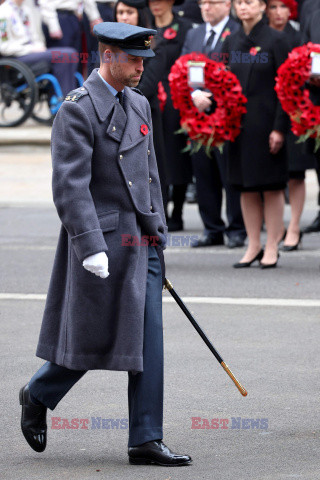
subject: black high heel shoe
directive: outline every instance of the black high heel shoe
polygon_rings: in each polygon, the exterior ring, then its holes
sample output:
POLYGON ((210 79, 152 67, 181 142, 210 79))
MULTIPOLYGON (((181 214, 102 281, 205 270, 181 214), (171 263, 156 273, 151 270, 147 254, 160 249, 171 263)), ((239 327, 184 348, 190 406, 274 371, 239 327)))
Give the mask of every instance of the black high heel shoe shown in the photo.
POLYGON ((271 264, 265 264, 261 262, 260 263, 260 268, 263 269, 267 269, 276 268, 277 266, 278 261, 280 257, 280 255, 278 252, 277 261, 275 263, 271 264))
POLYGON ((303 233, 300 231, 298 243, 292 246, 289 246, 283 245, 284 246, 280 249, 285 252, 290 252, 298 250, 300 244, 303 236, 303 233))
POLYGON ((241 268, 247 268, 251 266, 255 261, 259 261, 260 262, 264 254, 264 250, 262 248, 260 251, 251 261, 247 262, 239 262, 234 264, 233 267, 234 268, 240 269, 241 268))

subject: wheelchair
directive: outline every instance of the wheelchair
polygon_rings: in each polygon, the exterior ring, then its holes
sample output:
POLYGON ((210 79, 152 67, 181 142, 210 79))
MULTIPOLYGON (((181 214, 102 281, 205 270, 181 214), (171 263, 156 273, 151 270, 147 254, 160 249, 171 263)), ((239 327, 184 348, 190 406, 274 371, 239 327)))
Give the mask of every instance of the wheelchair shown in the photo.
MULTIPOLYGON (((0 59, 0 127, 14 127, 22 124, 30 117, 42 124, 48 125, 52 125, 53 120, 64 99, 59 82, 50 72, 50 65, 46 62, 39 62, 30 66, 14 58, 1 56, 0 59)), ((75 74, 78 85, 82 86, 83 82, 83 78, 81 74, 77 72, 75 74)))

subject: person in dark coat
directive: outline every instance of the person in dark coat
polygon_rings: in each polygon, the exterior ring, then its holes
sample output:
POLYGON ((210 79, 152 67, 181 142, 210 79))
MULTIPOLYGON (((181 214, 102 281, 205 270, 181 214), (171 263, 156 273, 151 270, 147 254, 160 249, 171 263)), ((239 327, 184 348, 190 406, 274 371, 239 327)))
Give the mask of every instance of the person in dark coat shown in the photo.
POLYGON ((53 124, 52 143, 53 173, 53 197, 62 225, 36 354, 47 361, 20 392, 20 402, 22 406, 22 431, 30 446, 40 453, 46 446, 46 409, 53 409, 76 382, 90 369, 129 371, 128 399, 129 403, 129 462, 135 464, 185 465, 191 463, 191 457, 173 454, 162 442, 163 404, 163 333, 161 307, 162 299, 161 261, 167 231, 153 143, 150 107, 146 98, 133 88, 138 84, 143 70, 143 58, 152 55, 150 36, 156 31, 129 25, 105 22, 93 27, 98 39, 101 58, 100 69, 95 69, 82 87, 69 93, 53 124))
MULTIPOLYGON (((286 137, 286 149, 288 162, 289 176, 289 180, 288 184, 289 190, 289 200, 291 207, 291 218, 284 240, 282 250, 287 251, 293 251, 297 249, 301 240, 302 236, 300 229, 300 221, 304 206, 306 190, 305 185, 305 171, 310 168, 314 168, 314 160, 312 156, 305 153, 303 144, 297 144, 297 138, 290 130, 286 137)), ((267 6, 267 15, 270 27, 278 31, 283 31, 290 46, 290 50, 294 49, 302 44, 302 34, 290 25, 289 19, 292 18, 293 11, 291 9, 293 0, 269 0, 267 6)))
MULTIPOLYGON (((204 231, 203 236, 193 242, 192 247, 200 247, 224 244, 224 232, 228 239, 228 247, 233 248, 243 246, 246 235, 240 204, 240 193, 226 182, 226 150, 222 155, 216 147, 212 153, 212 158, 208 158, 204 148, 192 156, 194 174, 196 179, 197 195, 200 214, 204 225, 204 231), (228 226, 226 227, 221 215, 223 189, 225 189, 228 226)), ((213 58, 217 61, 223 61, 220 56, 225 38, 239 29, 239 24, 230 17, 231 1, 227 0, 217 4, 211 4, 205 1, 201 6, 203 19, 205 23, 197 28, 188 31, 182 51, 182 55, 194 52, 205 53, 209 58, 213 58)), ((211 100, 212 94, 198 89, 192 92, 193 102, 200 112, 210 110, 213 104, 211 100)))
POLYGON ((253 0, 249 3, 242 0, 234 0, 235 11, 242 24, 240 30, 226 38, 224 51, 228 56, 228 64, 239 80, 247 100, 247 113, 243 116, 241 133, 234 142, 230 143, 228 163, 228 181, 241 191, 241 206, 249 242, 245 256, 233 267, 238 268, 248 267, 255 261, 260 261, 263 268, 276 267, 278 259, 278 244, 283 234, 284 190, 287 182, 287 166, 285 149, 283 148, 285 135, 289 127, 288 116, 283 112, 274 89, 277 70, 287 57, 290 49, 283 34, 270 28, 264 18, 266 3, 261 0, 253 0), (262 249, 260 235, 264 217, 267 231, 267 242, 264 250, 262 249))
MULTIPOLYGON (((153 49, 155 53, 155 57, 147 58, 144 62, 144 71, 138 87, 148 99, 151 109, 153 128, 153 138, 158 168, 165 211, 167 207, 167 188, 165 158, 165 147, 163 131, 162 118, 159 103, 157 86, 164 73, 166 66, 166 52, 164 42, 153 39, 153 49)), ((149 28, 151 24, 151 17, 146 5, 146 0, 123 0, 116 3, 114 7, 114 20, 121 23, 126 23, 146 28, 149 28)))
POLYGON ((179 5, 183 2, 180 0, 149 0, 148 5, 154 17, 154 25, 157 30, 158 38, 162 39, 164 43, 166 52, 166 66, 165 71, 161 79, 164 89, 167 95, 167 101, 162 115, 166 154, 166 167, 167 181, 168 185, 172 185, 172 195, 173 209, 170 218, 168 218, 168 227, 169 231, 178 231, 183 229, 182 211, 187 187, 192 179, 192 170, 191 159, 189 153, 181 153, 186 146, 187 136, 174 133, 180 129, 180 116, 178 110, 173 109, 168 77, 172 66, 180 56, 187 31, 192 27, 191 22, 187 21, 172 12, 173 4, 179 5))
POLYGON ((320 9, 320 0, 305 0, 302 5, 300 9, 300 13, 299 17, 301 29, 303 33, 304 33, 306 29, 307 29, 311 19, 312 19, 314 13, 319 9, 320 9))
MULTIPOLYGON (((312 15, 311 14, 307 23, 306 28, 303 34, 303 43, 311 42, 316 44, 320 44, 320 3, 319 1, 318 9, 314 11, 312 15)), ((307 151, 314 155, 315 159, 316 165, 316 173, 317 173, 319 189, 318 194, 318 203, 319 211, 316 217, 311 224, 304 229, 304 233, 309 233, 320 232, 320 149, 314 154, 314 141, 310 139, 307 143, 307 151)), ((310 97, 314 104, 320 106, 320 78, 310 78, 308 87, 310 91, 310 97)))
POLYGON ((173 8, 173 12, 177 14, 177 15, 194 23, 195 24, 199 24, 203 23, 203 21, 200 8, 197 0, 185 0, 181 5, 175 6, 173 8))

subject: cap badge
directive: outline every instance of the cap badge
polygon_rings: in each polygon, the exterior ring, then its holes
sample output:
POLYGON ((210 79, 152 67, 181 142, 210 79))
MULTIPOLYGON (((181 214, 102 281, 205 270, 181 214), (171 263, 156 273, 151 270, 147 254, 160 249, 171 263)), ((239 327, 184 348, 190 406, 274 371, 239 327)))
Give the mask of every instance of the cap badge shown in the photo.
POLYGON ((145 47, 149 48, 151 45, 151 38, 153 37, 149 37, 149 40, 145 40, 144 43, 145 43, 145 47))

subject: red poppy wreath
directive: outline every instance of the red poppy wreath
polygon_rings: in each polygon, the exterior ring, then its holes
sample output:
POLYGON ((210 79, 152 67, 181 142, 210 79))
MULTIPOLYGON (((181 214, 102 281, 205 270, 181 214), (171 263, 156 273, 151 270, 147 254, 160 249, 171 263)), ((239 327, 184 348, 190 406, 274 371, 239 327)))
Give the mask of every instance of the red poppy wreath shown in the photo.
POLYGON ((315 106, 311 100, 309 90, 304 88, 305 83, 309 80, 311 71, 311 53, 316 52, 320 53, 320 45, 311 43, 293 49, 288 58, 280 67, 278 71, 275 88, 283 109, 289 116, 291 120, 291 128, 294 134, 300 137, 298 143, 306 141, 309 138, 315 138, 315 152, 320 146, 320 106, 315 106))
POLYGON ((211 148, 216 147, 221 149, 226 141, 234 141, 239 134, 241 129, 241 120, 242 116, 246 111, 245 104, 247 100, 243 94, 241 86, 235 75, 227 69, 223 63, 219 63, 209 59, 203 54, 192 53, 179 58, 173 66, 169 75, 169 79, 173 105, 180 113, 180 122, 182 129, 179 133, 186 132, 193 143, 193 148, 190 141, 185 151, 198 151, 202 146, 206 148, 206 151, 209 156, 211 148), (192 88, 188 84, 188 61, 196 61, 205 62, 205 86, 213 95, 216 105, 216 109, 212 114, 200 113, 193 103, 191 95, 192 88))

